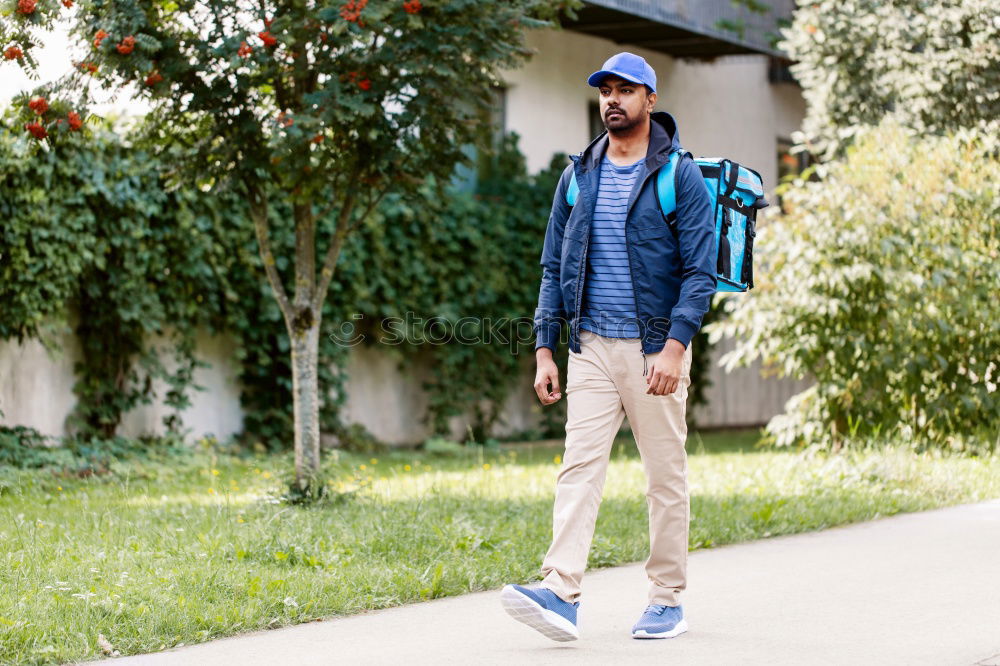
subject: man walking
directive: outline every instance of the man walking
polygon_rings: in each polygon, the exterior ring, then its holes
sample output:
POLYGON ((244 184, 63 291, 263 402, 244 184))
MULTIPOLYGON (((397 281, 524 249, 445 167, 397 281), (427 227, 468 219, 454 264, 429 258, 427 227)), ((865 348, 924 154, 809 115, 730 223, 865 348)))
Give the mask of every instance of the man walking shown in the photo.
POLYGON ((676 123, 667 112, 652 112, 657 100, 655 72, 641 56, 619 52, 587 80, 599 90, 600 112, 607 131, 571 160, 556 189, 541 256, 543 272, 535 317, 537 374, 534 386, 543 405, 561 399, 557 366, 552 357, 564 318, 569 322, 566 443, 553 510, 553 540, 541 566, 542 581, 534 586, 506 585, 501 593, 502 605, 512 616, 557 641, 576 640, 581 584, 591 544, 613 440, 627 415, 647 475, 650 551, 645 567, 649 583, 648 605, 631 631, 634 638, 670 638, 688 629, 679 598, 686 585, 689 513, 685 443, 687 432, 685 414, 691 362, 691 343, 716 288, 713 210, 698 166, 681 148, 676 123), (672 229, 663 215, 655 189, 655 172, 680 150, 675 179, 676 215, 672 229))

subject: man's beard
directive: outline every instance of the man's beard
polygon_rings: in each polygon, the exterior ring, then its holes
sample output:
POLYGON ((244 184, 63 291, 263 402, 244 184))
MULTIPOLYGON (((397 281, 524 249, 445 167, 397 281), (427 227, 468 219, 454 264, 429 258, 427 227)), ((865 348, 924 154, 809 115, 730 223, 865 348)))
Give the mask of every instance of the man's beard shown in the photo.
POLYGON ((610 134, 624 134, 628 132, 639 124, 639 118, 630 118, 624 110, 617 108, 615 110, 622 115, 617 115, 609 120, 608 115, 609 112, 606 112, 603 119, 603 123, 610 134))

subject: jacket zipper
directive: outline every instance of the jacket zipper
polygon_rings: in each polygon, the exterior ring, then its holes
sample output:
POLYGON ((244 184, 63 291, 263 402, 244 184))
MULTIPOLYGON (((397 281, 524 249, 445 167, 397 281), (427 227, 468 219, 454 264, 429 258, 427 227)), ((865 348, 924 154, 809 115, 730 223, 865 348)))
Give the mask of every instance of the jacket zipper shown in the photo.
POLYGON ((636 315, 636 323, 640 341, 640 349, 643 360, 643 376, 647 375, 647 361, 643 345, 643 334, 641 324, 641 319, 639 315, 639 310, 637 294, 635 287, 634 275, 632 274, 631 249, 627 243, 627 236, 628 214, 627 214, 625 224, 627 251, 627 258, 630 276, 630 280, 633 293, 636 315))
MULTIPOLYGON (((636 310, 637 325, 640 333, 640 349, 643 359, 643 376, 647 376, 647 360, 644 348, 643 332, 641 326, 641 319, 639 313, 638 299, 634 279, 632 272, 631 251, 631 247, 627 245, 628 249, 628 258, 629 270, 636 310)), ((647 173, 639 187, 639 192, 644 187, 647 180, 661 168, 663 164, 657 166, 657 170, 647 173)), ((625 225, 626 235, 626 244, 628 240, 627 228, 632 206, 627 207, 625 225)), ((672 149, 667 154, 669 158, 675 151, 672 149)), ((659 207, 659 201, 655 204, 659 207)), ((635 200, 638 201, 638 194, 635 200)))
MULTIPOLYGON (((636 324, 639 331, 640 338, 640 350, 643 360, 643 376, 647 376, 647 360, 644 348, 644 337, 642 329, 638 299, 632 267, 632 249, 628 242, 627 229, 632 208, 632 205, 628 205, 624 226, 627 249, 627 256, 631 286, 633 293, 636 315, 636 324)), ((639 193, 644 186, 646 182, 654 172, 648 172, 639 185, 639 193)), ((637 195, 635 201, 637 201, 639 195, 637 195)))
MULTIPOLYGON (((577 282, 576 305, 576 336, 579 347, 580 341, 580 322, 582 318, 581 306, 582 304, 583 269, 586 264, 586 258, 589 247, 589 228, 588 233, 585 238, 583 251, 578 269, 577 282)), ((582 154, 575 156, 574 163, 574 172, 578 164, 582 154)))

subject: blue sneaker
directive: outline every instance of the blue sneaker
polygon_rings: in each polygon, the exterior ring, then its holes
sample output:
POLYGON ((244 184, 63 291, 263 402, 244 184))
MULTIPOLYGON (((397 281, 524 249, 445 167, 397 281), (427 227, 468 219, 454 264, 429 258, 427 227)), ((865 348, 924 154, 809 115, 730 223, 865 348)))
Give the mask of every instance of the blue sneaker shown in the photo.
POLYGON ((530 588, 514 584, 508 584, 501 590, 501 602, 504 608, 513 618, 530 626, 553 640, 563 642, 576 640, 579 636, 576 624, 579 601, 572 604, 563 600, 550 590, 541 586, 530 588))
POLYGON ((672 607, 664 605, 649 604, 640 619, 632 628, 632 638, 672 638, 688 630, 687 622, 683 617, 683 610, 681 606, 672 607))

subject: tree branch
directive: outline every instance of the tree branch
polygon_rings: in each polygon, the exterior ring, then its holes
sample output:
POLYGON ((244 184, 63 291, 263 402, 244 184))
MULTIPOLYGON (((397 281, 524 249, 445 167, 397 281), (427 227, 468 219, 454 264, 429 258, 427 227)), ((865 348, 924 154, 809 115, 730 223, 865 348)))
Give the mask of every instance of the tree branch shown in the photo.
POLYGON ((343 243, 351 227, 350 219, 356 200, 355 188, 359 178, 356 171, 349 182, 334 232, 331 238, 330 245, 327 250, 321 271, 319 284, 314 294, 313 305, 318 313, 325 299, 343 243))
POLYGON ((369 201, 369 204, 361 216, 359 216, 351 226, 349 231, 353 231, 355 229, 371 214, 374 209, 391 189, 391 184, 387 184, 379 193, 378 195, 369 201))
MULTIPOLYGON (((332 197, 331 203, 316 216, 316 220, 324 220, 337 206, 336 196, 332 197)), ((337 190, 337 176, 335 176, 331 184, 334 194, 337 190)))
POLYGON ((256 183, 246 180, 246 185, 250 198, 250 210, 256 233, 260 254, 268 280, 286 323, 290 327, 294 314, 277 269, 273 253, 271 248, 266 199, 256 183))

